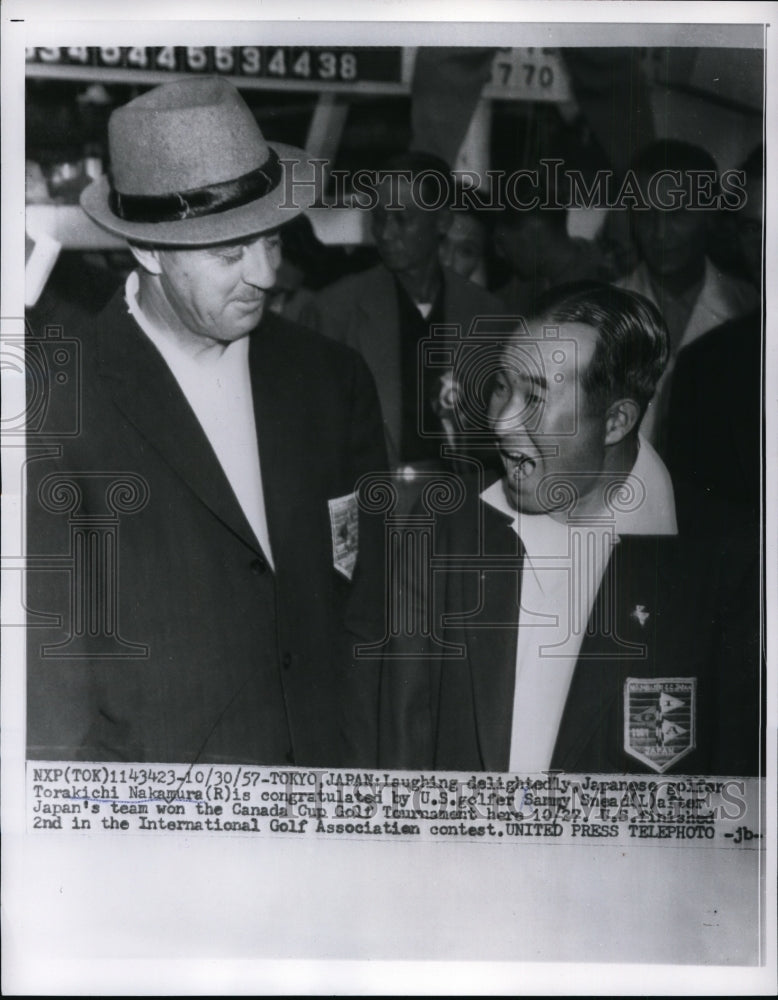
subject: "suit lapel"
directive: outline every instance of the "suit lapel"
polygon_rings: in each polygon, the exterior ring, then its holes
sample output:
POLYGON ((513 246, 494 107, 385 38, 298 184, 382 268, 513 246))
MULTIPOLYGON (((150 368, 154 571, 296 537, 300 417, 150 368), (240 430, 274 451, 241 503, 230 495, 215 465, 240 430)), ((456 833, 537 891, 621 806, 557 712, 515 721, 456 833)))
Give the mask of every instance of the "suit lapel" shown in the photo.
POLYGON ((595 599, 568 693, 552 758, 552 767, 570 771, 575 771, 577 762, 593 734, 600 730, 604 719, 611 708, 621 686, 613 675, 622 673, 620 660, 611 658, 617 654, 610 637, 613 622, 616 594, 614 583, 619 545, 612 555, 595 599))
POLYGON ((283 330, 276 336, 276 316, 268 314, 250 343, 249 360, 262 473, 263 491, 271 547, 274 553, 295 551, 309 527, 303 516, 307 495, 303 488, 305 479, 303 468, 307 456, 310 430, 306 406, 290 404, 290 391, 294 395, 296 389, 292 358, 279 357, 278 346, 289 334, 283 330), (289 498, 298 498, 293 508, 289 498))
POLYGON ((122 289, 99 318, 99 373, 117 407, 149 444, 223 524, 253 549, 260 552, 258 543, 207 437, 172 373, 152 343, 142 332, 127 312, 122 289))
POLYGON ((552 767, 575 771, 582 754, 597 733, 601 742, 600 759, 618 760, 621 750, 618 734, 610 730, 603 722, 610 712, 621 712, 620 706, 613 706, 623 698, 624 683, 627 676, 640 676, 651 672, 654 654, 652 633, 657 621, 657 556, 656 539, 642 536, 624 536, 613 551, 593 606, 567 698, 553 757, 552 767), (644 626, 630 611, 640 605, 649 610, 649 624, 644 626), (615 744, 607 747, 608 740, 615 744))
POLYGON ((481 501, 477 507, 483 517, 475 550, 486 556, 501 556, 508 559, 505 568, 486 567, 479 575, 477 610, 464 621, 471 675, 476 725, 484 768, 489 771, 503 771, 508 770, 513 710, 517 632, 520 604, 521 561, 519 540, 507 517, 481 501))

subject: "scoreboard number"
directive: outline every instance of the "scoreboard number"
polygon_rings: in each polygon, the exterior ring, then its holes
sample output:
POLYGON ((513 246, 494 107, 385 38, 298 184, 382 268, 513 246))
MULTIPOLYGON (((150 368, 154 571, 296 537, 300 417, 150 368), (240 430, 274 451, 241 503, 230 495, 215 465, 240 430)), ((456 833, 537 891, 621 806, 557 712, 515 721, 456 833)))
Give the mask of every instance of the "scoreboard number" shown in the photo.
POLYGON ((207 50, 203 47, 187 47, 185 51, 185 59, 186 69, 195 72, 204 72, 208 67, 208 61, 207 50))
POLYGON ((164 70, 175 71, 177 67, 176 62, 176 57, 175 48, 171 46, 168 46, 155 49, 154 62, 155 68, 164 70))
POLYGON ((261 51, 259 47, 243 47, 240 49, 241 55, 240 67, 241 73, 248 75, 259 75, 262 68, 261 51))
POLYGON ((117 67, 121 66, 122 60, 122 49, 119 47, 100 47, 98 50, 98 61, 99 65, 109 67, 117 67))
MULTIPOLYGON (((358 49, 305 47, 253 46, 105 46, 101 47, 31 47, 26 49, 26 62, 32 65, 29 74, 35 76, 34 64, 83 67, 85 80, 92 68, 171 73, 214 73, 282 81, 309 81, 313 86, 318 81, 336 85, 372 82, 407 87, 407 82, 403 80, 403 49, 396 47, 367 47, 358 49)), ((546 75, 539 73, 540 87, 546 85, 546 75)), ((506 77, 502 86, 512 86, 506 77)))
POLYGON ((309 50, 304 50, 294 61, 292 69, 293 75, 304 78, 310 78, 311 74, 311 54, 309 50))
POLYGON ((67 47, 67 58, 69 63, 76 64, 89 65, 91 61, 89 49, 85 47, 67 47))
POLYGON ((62 62, 60 50, 59 48, 38 48, 37 53, 39 61, 45 64, 53 64, 62 62))
POLYGON ((268 74, 282 77, 286 76, 286 64, 285 53, 283 49, 278 48, 268 60, 267 70, 268 74))
POLYGON ((126 57, 126 65, 129 67, 135 67, 145 69, 149 67, 149 58, 147 49, 143 47, 133 47, 128 50, 126 57))
POLYGON ((493 64, 491 84, 486 87, 489 96, 538 101, 565 101, 570 99, 571 93, 567 71, 557 50, 549 48, 503 49, 496 54, 493 64))
POLYGON ((220 73, 231 74, 235 72, 235 59, 233 47, 221 47, 215 47, 213 51, 214 69, 220 73))

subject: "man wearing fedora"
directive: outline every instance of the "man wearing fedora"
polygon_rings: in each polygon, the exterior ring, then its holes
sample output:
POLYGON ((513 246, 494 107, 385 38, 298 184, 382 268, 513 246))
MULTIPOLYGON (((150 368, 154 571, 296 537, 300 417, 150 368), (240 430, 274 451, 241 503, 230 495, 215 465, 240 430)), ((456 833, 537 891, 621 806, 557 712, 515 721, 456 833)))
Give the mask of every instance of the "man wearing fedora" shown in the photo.
MULTIPOLYGON (((354 645, 373 636, 381 610, 380 535, 360 523, 355 489, 361 476, 386 467, 380 410, 372 378, 356 352, 281 319, 265 307, 279 261, 278 229, 305 207, 291 202, 285 171, 311 169, 304 151, 265 140, 249 108, 229 82, 200 77, 159 86, 113 112, 109 125, 111 172, 84 191, 81 205, 94 222, 125 239, 139 266, 89 329, 66 330, 78 342, 82 363, 78 434, 59 439, 51 457, 29 462, 29 554, 69 555, 64 572, 29 572, 30 624, 40 620, 34 612, 57 616, 62 626, 29 630, 28 755, 35 759, 105 760, 369 766, 375 757, 376 677, 353 658, 354 645)), ((62 396, 51 389, 48 420, 55 427, 62 396)))

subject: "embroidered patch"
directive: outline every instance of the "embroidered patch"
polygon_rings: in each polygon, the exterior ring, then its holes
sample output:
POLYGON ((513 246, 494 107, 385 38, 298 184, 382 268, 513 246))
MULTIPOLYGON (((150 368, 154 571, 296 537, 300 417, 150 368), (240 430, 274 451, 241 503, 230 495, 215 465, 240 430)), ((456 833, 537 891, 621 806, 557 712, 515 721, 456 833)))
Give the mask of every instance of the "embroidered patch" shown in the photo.
POLYGON ((348 579, 352 579, 358 553, 358 508, 356 492, 344 496, 328 500, 332 538, 334 568, 348 579))
POLYGON ((624 692, 624 751, 661 774, 696 747, 696 678, 626 678, 624 692))

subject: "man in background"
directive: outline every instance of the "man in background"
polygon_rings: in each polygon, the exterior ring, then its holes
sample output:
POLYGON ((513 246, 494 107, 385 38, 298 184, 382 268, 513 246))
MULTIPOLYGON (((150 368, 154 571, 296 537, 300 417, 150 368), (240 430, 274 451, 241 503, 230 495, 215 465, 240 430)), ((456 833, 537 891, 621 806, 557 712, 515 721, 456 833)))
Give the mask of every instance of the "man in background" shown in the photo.
POLYGON ((509 314, 527 316, 534 312, 535 304, 540 297, 559 285, 584 280, 597 280, 602 278, 603 261, 598 245, 594 242, 570 236, 567 229, 568 213, 565 208, 541 207, 522 209, 508 204, 495 222, 495 238, 497 252, 506 263, 511 275, 506 284, 496 292, 509 314))
MULTIPOLYGON (((752 310, 709 331, 681 352, 674 375, 669 409, 667 462, 675 483, 685 483, 745 506, 751 519, 758 519, 760 507, 763 402, 762 381, 762 309, 757 302, 752 310)), ((746 203, 737 214, 736 227, 738 242, 745 268, 756 292, 762 294, 762 267, 764 151, 761 145, 744 162, 746 203)))
POLYGON ((669 332, 669 358, 665 373, 643 421, 642 432, 664 455, 666 445, 670 385, 676 360, 689 345, 725 321, 744 314, 755 305, 756 298, 752 286, 718 269, 707 256, 707 243, 718 190, 716 164, 711 155, 701 148, 678 140, 663 139, 650 144, 638 154, 632 165, 641 191, 651 190, 652 177, 656 182, 654 204, 631 210, 633 236, 641 259, 635 270, 617 283, 619 287, 644 295, 659 308, 669 332))
POLYGON ((441 264, 447 268, 483 287, 491 288, 490 263, 492 258, 493 230, 493 221, 489 212, 482 207, 476 194, 469 192, 467 196, 473 199, 473 204, 467 204, 461 209, 452 211, 449 224, 442 235, 438 247, 441 264))
POLYGON ((429 370, 419 363, 420 344, 436 325, 451 326, 454 341, 467 335, 474 320, 501 312, 498 302, 484 289, 442 266, 438 255, 439 244, 450 223, 450 212, 442 194, 452 188, 448 166, 436 156, 420 152, 407 152, 386 161, 379 173, 376 205, 371 214, 371 228, 381 262, 370 270, 345 278, 319 293, 318 306, 323 333, 355 349, 363 356, 375 378, 382 409, 388 453, 393 467, 406 469, 440 464, 442 443, 446 441, 445 413, 451 409, 447 398, 450 380, 440 368, 429 370))

